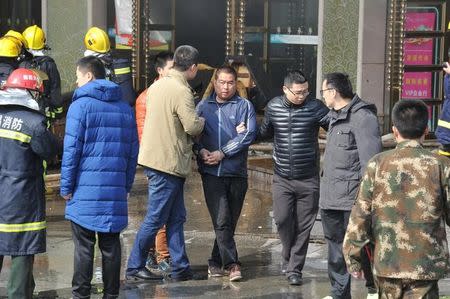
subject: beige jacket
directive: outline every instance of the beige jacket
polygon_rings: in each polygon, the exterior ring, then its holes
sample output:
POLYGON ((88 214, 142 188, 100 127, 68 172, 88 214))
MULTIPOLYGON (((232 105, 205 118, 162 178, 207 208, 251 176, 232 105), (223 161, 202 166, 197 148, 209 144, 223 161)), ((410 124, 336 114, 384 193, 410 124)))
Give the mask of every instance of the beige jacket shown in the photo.
POLYGON ((139 164, 150 168, 181 177, 186 177, 189 173, 191 168, 192 148, 192 137, 200 134, 203 129, 203 125, 196 113, 192 93, 186 80, 182 72, 172 69, 168 76, 157 81, 150 86, 147 93, 146 115, 138 159, 139 164))

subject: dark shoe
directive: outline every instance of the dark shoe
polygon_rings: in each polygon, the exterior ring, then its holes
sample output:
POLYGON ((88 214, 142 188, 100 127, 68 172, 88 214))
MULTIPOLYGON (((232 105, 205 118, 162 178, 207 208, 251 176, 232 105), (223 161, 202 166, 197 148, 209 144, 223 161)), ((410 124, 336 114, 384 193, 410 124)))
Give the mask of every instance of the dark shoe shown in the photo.
POLYGON ((224 271, 219 267, 212 265, 211 264, 208 268, 208 275, 211 277, 220 277, 224 276, 224 271))
POLYGON ((144 266, 144 268, 140 270, 135 273, 131 274, 126 274, 126 280, 131 281, 136 281, 155 280, 162 280, 163 278, 163 276, 155 274, 150 271, 146 268, 144 266))
POLYGON ((290 285, 301 285, 302 281, 302 279, 301 275, 297 274, 294 273, 294 274, 289 275, 287 279, 290 285))

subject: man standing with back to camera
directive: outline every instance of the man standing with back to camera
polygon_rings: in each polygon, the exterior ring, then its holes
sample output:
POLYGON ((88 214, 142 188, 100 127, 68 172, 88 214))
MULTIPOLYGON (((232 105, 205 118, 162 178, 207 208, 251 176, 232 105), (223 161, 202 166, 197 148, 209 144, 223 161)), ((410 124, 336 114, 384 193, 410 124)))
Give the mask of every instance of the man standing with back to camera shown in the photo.
POLYGON ((0 194, 0 272, 2 269, 4 256, 11 256, 11 263, 7 291, 9 298, 32 299, 35 286, 33 274, 33 267, 35 255, 46 251, 46 231, 47 223, 45 217, 45 189, 43 160, 55 157, 59 147, 57 139, 47 128, 45 117, 39 111, 38 99, 44 91, 43 84, 38 74, 31 70, 20 68, 12 71, 0 93, 0 194))
POLYGON ((117 298, 119 294, 121 257, 120 232, 128 225, 128 196, 134 180, 137 162, 138 144, 136 125, 132 108, 122 100, 120 86, 105 79, 105 69, 99 58, 88 56, 78 60, 76 74, 78 87, 73 94, 73 101, 68 110, 64 141, 64 149, 61 170, 61 196, 67 200, 65 218, 71 221, 74 244, 74 271, 72 283, 72 293, 75 298, 89 298, 93 271, 94 247, 97 241, 102 254, 102 276, 104 287, 103 298, 117 298))
POLYGON ((450 205, 449 196, 450 160, 431 152, 423 147, 422 143, 428 132, 428 106, 421 100, 400 100, 394 105, 392 112, 393 134, 397 142, 396 148, 376 155, 369 162, 359 190, 356 202, 352 210, 343 246, 344 253, 349 272, 357 279, 363 276, 361 269, 361 249, 368 243, 374 243, 374 273, 377 279, 378 293, 381 299, 421 298, 432 299, 439 299, 438 280, 448 275, 449 267, 449 255, 445 224, 450 225, 450 205))

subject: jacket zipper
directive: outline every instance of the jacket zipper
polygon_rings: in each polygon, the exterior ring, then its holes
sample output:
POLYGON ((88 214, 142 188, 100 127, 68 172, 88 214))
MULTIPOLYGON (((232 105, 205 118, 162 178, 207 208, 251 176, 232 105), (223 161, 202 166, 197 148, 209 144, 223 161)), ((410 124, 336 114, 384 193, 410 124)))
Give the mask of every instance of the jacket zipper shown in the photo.
POLYGON ((289 110, 289 118, 288 135, 289 133, 288 140, 288 145, 290 166, 290 176, 292 179, 293 175, 293 169, 292 152, 292 107, 290 107, 289 110))
MULTIPOLYGON (((218 130, 218 135, 219 145, 218 150, 221 150, 221 128, 222 118, 221 105, 220 105, 217 103, 219 115, 218 130)), ((222 161, 220 161, 218 166, 217 175, 218 176, 220 176, 222 161)))

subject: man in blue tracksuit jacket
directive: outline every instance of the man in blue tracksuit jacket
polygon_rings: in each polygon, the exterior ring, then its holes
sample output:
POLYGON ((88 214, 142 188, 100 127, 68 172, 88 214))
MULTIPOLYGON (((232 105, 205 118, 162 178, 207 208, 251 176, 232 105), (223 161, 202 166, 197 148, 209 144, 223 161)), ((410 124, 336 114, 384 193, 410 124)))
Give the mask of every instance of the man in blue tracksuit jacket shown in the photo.
POLYGON ((215 92, 208 98, 200 102, 197 108, 198 115, 205 118, 205 125, 203 133, 195 146, 198 153, 197 160, 202 179, 205 198, 215 231, 216 238, 209 263, 208 272, 210 276, 217 277, 229 273, 231 281, 237 281, 241 279, 240 265, 234 239, 235 228, 240 214, 247 189, 247 164, 248 148, 256 135, 256 120, 254 108, 250 102, 236 95, 237 73, 232 67, 224 66, 216 70, 214 84, 215 92), (237 131, 239 124, 246 129, 237 131))
POLYGON ((116 84, 105 79, 105 70, 101 61, 92 55, 79 60, 77 67, 77 83, 79 88, 75 90, 72 103, 69 108, 67 116, 61 174, 61 194, 67 201, 65 217, 71 221, 75 249, 72 291, 74 298, 89 298, 93 269, 94 248, 97 236, 100 249, 102 253, 102 274, 104 286, 104 298, 117 298, 119 294, 121 256, 120 233, 128 224, 127 199, 133 183, 137 163, 138 143, 136 124, 132 108, 122 98, 120 87, 116 84))
POLYGON ((441 114, 438 121, 438 126, 435 133, 438 141, 443 147, 439 150, 439 154, 450 157, 450 67, 447 63, 443 69, 445 73, 444 82, 445 97, 441 114))

